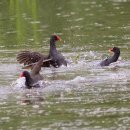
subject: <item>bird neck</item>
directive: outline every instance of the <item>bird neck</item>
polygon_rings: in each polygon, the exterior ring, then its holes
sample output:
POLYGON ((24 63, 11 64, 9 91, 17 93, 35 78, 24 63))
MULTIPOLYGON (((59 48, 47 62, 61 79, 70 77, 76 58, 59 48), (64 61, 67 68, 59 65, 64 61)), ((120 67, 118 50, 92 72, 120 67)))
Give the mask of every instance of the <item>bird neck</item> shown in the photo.
POLYGON ((29 73, 25 78, 26 82, 25 83, 28 89, 32 88, 31 83, 32 81, 32 79, 29 73))
POLYGON ((117 61, 120 55, 120 52, 118 52, 114 53, 114 54, 109 60, 110 63, 115 62, 117 61))
POLYGON ((56 45, 55 41, 52 41, 51 39, 50 44, 50 55, 55 55, 53 54, 57 53, 56 45))

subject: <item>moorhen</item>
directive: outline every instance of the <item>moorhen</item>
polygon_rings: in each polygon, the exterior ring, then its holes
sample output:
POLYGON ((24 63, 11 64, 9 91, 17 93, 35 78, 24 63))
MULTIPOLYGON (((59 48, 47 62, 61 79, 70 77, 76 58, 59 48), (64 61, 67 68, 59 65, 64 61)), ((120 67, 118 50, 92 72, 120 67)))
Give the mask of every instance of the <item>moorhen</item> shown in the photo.
POLYGON ((109 66, 109 64, 110 64, 117 61, 120 55, 120 49, 118 47, 114 47, 108 50, 111 52, 114 52, 114 55, 111 57, 104 60, 99 64, 102 66, 109 66))
POLYGON ((41 58, 33 67, 30 73, 27 71, 23 71, 20 76, 21 77, 25 77, 25 82, 26 88, 30 89, 33 88, 37 88, 41 86, 39 85, 38 82, 39 81, 43 79, 42 75, 39 74, 41 73, 39 73, 43 64, 44 60, 43 62, 43 58, 41 58))
POLYGON ((20 52, 17 56, 17 60, 21 65, 23 62, 24 66, 27 66, 33 63, 38 62, 40 58, 44 58, 43 59, 47 61, 43 63, 42 66, 43 67, 48 67, 52 66, 56 68, 62 66, 60 65, 64 65, 67 66, 67 62, 62 54, 57 51, 56 46, 56 41, 61 40, 61 38, 60 37, 56 35, 52 35, 50 39, 50 50, 48 56, 46 56, 38 52, 24 51, 20 52), (52 60, 47 60, 50 59, 52 60))

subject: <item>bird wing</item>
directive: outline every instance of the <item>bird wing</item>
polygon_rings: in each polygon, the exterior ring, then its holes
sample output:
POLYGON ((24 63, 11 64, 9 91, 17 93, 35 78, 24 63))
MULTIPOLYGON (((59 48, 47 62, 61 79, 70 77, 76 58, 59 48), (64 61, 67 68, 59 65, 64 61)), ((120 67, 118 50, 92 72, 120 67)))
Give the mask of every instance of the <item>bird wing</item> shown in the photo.
POLYGON ((38 62, 41 58, 46 59, 47 59, 47 57, 41 54, 42 53, 28 51, 21 51, 17 56, 17 61, 21 64, 28 65, 32 63, 38 62))
POLYGON ((43 62, 44 58, 42 57, 33 67, 32 71, 31 69, 31 73, 34 77, 37 73, 38 75, 40 71, 43 64, 43 62))

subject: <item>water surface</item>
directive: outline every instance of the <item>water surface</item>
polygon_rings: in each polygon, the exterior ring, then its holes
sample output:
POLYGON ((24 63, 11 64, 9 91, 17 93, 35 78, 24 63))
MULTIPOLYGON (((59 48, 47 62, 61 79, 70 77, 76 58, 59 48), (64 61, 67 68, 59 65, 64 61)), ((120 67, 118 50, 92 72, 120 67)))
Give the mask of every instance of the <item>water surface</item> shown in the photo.
POLYGON ((119 130, 125 130, 130 128, 130 81, 130 55, 129 51, 130 43, 129 45, 130 37, 130 25, 129 21, 130 11, 130 0, 68 0, 70 1, 62 0, 17 0, 1 0, 0 3, 0 96, 0 129, 3 130, 13 129, 20 130, 30 129, 35 130, 112 130, 118 129, 119 130), (67 67, 63 66, 57 69, 51 68, 43 68, 41 72, 44 76, 45 86, 44 88, 31 90, 17 89, 14 87, 14 83, 19 77, 19 75, 22 71, 22 65, 18 64, 16 60, 16 55, 22 50, 29 50, 36 51, 47 54, 49 49, 49 39, 51 34, 57 34, 61 37, 63 41, 57 43, 57 49, 63 53, 63 54, 69 62, 67 67), (118 46, 121 50, 121 55, 118 62, 103 68, 98 65, 101 60, 111 55, 108 51, 108 49, 114 46, 118 46))

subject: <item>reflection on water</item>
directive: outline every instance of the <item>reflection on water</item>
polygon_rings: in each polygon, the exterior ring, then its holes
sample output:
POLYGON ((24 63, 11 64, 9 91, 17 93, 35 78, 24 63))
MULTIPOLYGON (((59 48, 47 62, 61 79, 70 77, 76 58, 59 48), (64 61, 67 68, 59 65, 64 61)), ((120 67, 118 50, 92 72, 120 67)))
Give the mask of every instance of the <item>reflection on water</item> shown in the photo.
POLYGON ((129 58, 130 56, 128 48, 129 48, 130 31, 129 17, 130 13, 129 2, 128 0, 106 0, 102 1, 98 0, 72 0, 68 1, 64 0, 29 0, 25 1, 13 0, 6 1, 4 0, 0 2, 0 82, 0 122, 1 130, 10 129, 31 129, 38 130, 36 129, 49 130, 77 130, 96 129, 101 130, 120 129, 124 130, 129 128, 130 116, 130 93, 130 62, 129 58), (43 68, 41 73, 44 77, 44 87, 39 89, 33 89, 29 90, 13 87, 15 86, 14 82, 19 78, 19 74, 23 71, 21 65, 18 64, 16 60, 16 54, 21 50, 33 50, 48 54, 49 44, 49 36, 54 33, 60 35, 65 43, 57 43, 58 50, 61 51, 68 61, 69 63, 67 67, 63 66, 57 69, 51 68, 43 68), (118 62, 106 67, 100 67, 99 64, 101 60, 111 55, 107 50, 114 46, 118 46, 121 50, 121 55, 118 62))

